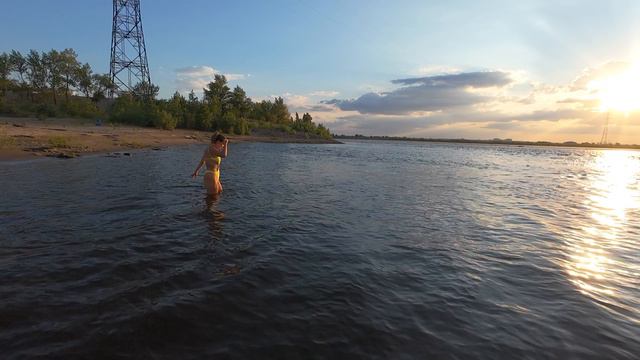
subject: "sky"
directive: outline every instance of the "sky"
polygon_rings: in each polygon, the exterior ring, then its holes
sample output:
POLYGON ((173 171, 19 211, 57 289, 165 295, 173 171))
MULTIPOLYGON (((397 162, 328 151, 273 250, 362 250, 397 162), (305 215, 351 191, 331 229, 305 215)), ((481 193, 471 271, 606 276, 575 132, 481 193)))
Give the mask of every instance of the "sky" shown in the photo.
MULTIPOLYGON (((218 73, 226 75, 232 86, 240 85, 254 101, 283 96, 292 112, 310 112, 315 120, 328 126, 333 133, 445 138, 536 140, 598 142, 608 115, 610 142, 640 143, 640 2, 634 0, 478 1, 349 0, 191 1, 141 0, 144 32, 152 81, 160 86, 160 97, 169 97, 176 91, 186 94, 192 89, 197 92, 218 73)), ((0 51, 19 51, 75 48, 81 61, 90 63, 95 72, 108 73, 111 35, 112 1, 103 0, 28 0, 4 3, 0 17, 0 51)))

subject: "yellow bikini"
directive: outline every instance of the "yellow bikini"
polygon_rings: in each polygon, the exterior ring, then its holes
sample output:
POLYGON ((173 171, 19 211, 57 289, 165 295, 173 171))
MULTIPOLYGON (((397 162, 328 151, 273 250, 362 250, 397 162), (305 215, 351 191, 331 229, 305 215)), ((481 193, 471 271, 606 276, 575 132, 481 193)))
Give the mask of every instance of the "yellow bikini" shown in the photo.
POLYGON ((215 158, 214 156, 215 163, 216 161, 217 166, 213 171, 216 178, 219 178, 219 167, 221 163, 221 158, 220 156, 216 156, 215 158))
MULTIPOLYGON (((214 176, 214 180, 219 179, 219 173, 220 175, 219 167, 221 163, 221 157, 219 156, 213 156, 212 158, 217 166, 212 168, 209 168, 205 171, 208 172, 212 172, 214 176)), ((209 167, 209 163, 207 161, 207 167, 209 167)))

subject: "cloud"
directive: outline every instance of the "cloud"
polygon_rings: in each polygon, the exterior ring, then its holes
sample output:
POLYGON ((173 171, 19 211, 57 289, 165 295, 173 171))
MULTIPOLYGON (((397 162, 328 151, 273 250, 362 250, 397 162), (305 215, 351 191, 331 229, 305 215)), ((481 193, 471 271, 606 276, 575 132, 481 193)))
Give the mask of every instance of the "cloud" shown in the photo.
POLYGON ((559 100, 555 103, 560 104, 575 104, 585 109, 592 109, 594 110, 598 108, 600 104, 600 100, 599 99, 589 98, 576 98, 570 97, 572 98, 567 98, 560 100, 559 100))
POLYGON ((377 116, 355 115, 341 117, 329 125, 331 130, 336 133, 345 134, 385 135, 394 136, 403 136, 419 130, 423 130, 438 125, 434 122, 430 123, 423 117, 387 117, 377 116))
MULTIPOLYGON (((194 90, 199 91, 206 86, 209 82, 213 81, 216 74, 222 74, 221 72, 210 66, 191 66, 187 67, 181 68, 175 70, 176 76, 176 85, 179 91, 187 91, 194 90)), ((241 80, 246 78, 250 75, 231 73, 224 73, 223 75, 230 81, 241 80)))
POLYGON ((567 119, 581 119, 590 118, 596 114, 590 111, 574 109, 558 109, 556 110, 538 110, 528 113, 521 114, 512 116, 508 116, 505 118, 509 120, 532 121, 555 121, 567 119))
POLYGON ((587 89, 590 83, 594 80, 620 74, 626 71, 631 67, 630 63, 623 61, 610 61, 599 66, 586 68, 570 85, 570 91, 577 91, 587 89))
POLYGON ((499 71, 490 71, 486 72, 471 72, 452 74, 439 75, 415 78, 411 78, 392 80, 392 84, 411 85, 420 84, 435 87, 439 87, 462 88, 467 87, 478 88, 493 87, 495 86, 500 87, 511 83, 512 79, 508 73, 499 71))
MULTIPOLYGON (((622 61, 611 61, 602 65, 588 68, 575 77, 573 81, 557 84, 549 84, 531 79, 526 72, 516 70, 502 71, 468 72, 399 78, 390 82, 392 87, 379 90, 361 89, 361 95, 352 99, 335 99, 322 101, 317 105, 313 105, 314 98, 309 96, 305 109, 311 109, 315 106, 325 106, 313 112, 314 119, 318 118, 336 134, 353 134, 443 138, 512 138, 516 140, 583 141, 599 141, 607 115, 599 111, 600 105, 599 92, 592 87, 593 82, 629 71, 630 63, 622 61)), ((638 143, 640 131, 640 111, 629 113, 611 112, 609 124, 609 141, 625 143, 638 143)))
MULTIPOLYGON (((281 96, 289 108, 290 112, 333 112, 337 109, 333 106, 328 104, 320 103, 311 100, 311 97, 316 96, 312 94, 316 93, 318 92, 314 92, 309 94, 309 96, 289 93, 285 93, 281 96)), ((269 98, 274 98, 278 97, 277 95, 273 95, 269 98)), ((334 93, 333 91, 328 93, 334 93)))
POLYGON ((298 108, 303 108, 308 105, 310 101, 308 97, 303 95, 299 95, 288 93, 286 93, 282 95, 283 100, 284 99, 286 104, 290 107, 300 109, 298 108))
POLYGON ((432 66, 423 66, 419 68, 418 67, 417 74, 420 75, 430 75, 450 73, 457 73, 462 71, 458 68, 450 66, 442 65, 434 65, 432 66))
POLYGON ((312 92, 309 94, 310 96, 323 97, 334 97, 340 94, 339 93, 338 91, 334 91, 320 90, 321 91, 316 91, 312 92))
POLYGON ((463 107, 489 101, 493 98, 471 90, 495 87, 502 87, 513 82, 508 73, 499 71, 491 71, 489 72, 472 72, 412 78, 397 79, 390 82, 402 86, 389 92, 376 93, 372 92, 364 94, 356 99, 344 100, 335 99, 322 102, 326 104, 335 105, 343 111, 356 111, 363 114, 406 115, 417 112, 436 112, 458 107, 463 107))

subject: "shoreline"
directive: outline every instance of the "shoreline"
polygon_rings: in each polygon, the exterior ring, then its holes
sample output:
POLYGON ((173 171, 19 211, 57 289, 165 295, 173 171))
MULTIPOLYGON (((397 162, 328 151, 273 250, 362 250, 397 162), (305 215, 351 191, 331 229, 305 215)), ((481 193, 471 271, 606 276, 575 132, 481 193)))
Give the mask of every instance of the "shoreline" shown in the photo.
MULTIPOLYGON (((56 118, 46 119, 0 117, 0 162, 34 159, 40 157, 73 158, 88 154, 102 154, 130 152, 132 150, 148 148, 158 150, 171 146, 207 143, 214 132, 185 129, 166 130, 123 125, 104 124, 96 127, 94 120, 84 119, 56 118)), ((263 134, 255 135, 229 135, 230 142, 302 143, 307 144, 340 144, 337 140, 327 140, 267 131, 263 134)))
POLYGON ((401 137, 379 136, 360 136, 338 135, 333 138, 339 140, 343 139, 352 140, 377 141, 396 141, 419 142, 445 143, 460 144, 475 144, 496 145, 519 146, 561 147, 593 149, 609 149, 632 150, 640 150, 640 145, 632 144, 604 144, 586 143, 566 142, 560 143, 545 141, 528 141, 506 140, 491 140, 469 139, 448 139, 426 138, 411 138, 401 137))

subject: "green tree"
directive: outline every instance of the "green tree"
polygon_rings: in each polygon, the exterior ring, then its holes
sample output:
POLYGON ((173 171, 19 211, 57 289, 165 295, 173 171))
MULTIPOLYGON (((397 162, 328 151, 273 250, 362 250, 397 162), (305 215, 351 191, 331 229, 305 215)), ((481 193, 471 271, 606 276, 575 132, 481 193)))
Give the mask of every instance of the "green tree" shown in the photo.
POLYGON ((286 105, 283 98, 277 97, 274 102, 272 110, 274 122, 283 124, 290 121, 290 114, 286 105))
POLYGON ((195 114, 195 127, 200 130, 211 130, 213 127, 213 119, 212 115, 209 110, 208 106, 205 104, 198 104, 196 113, 195 114))
POLYGON ((199 109, 200 103, 198 98, 192 89, 188 95, 187 102, 187 108, 186 112, 184 116, 184 128, 196 128, 196 115, 199 109))
POLYGON ((46 85, 47 79, 46 68, 43 60, 39 52, 35 50, 30 50, 30 51, 26 58, 27 68, 26 74, 28 79, 31 90, 31 97, 32 101, 34 100, 33 96, 34 92, 39 92, 43 91, 46 85))
POLYGON ((244 118, 249 116, 251 110, 252 104, 251 99, 246 96, 246 92, 239 86, 236 86, 231 94, 230 99, 230 111, 235 113, 236 117, 240 117, 244 118))
MULTIPOLYGON (((326 126, 314 124, 311 114, 306 113, 301 116, 297 113, 292 117, 282 97, 254 103, 240 85, 230 90, 225 76, 218 74, 205 88, 201 101, 192 90, 187 99, 177 92, 168 100, 156 100, 159 89, 155 84, 139 83, 132 92, 121 94, 111 105, 107 113, 112 121, 145 126, 154 126, 167 129, 178 127, 212 130, 216 129, 235 134, 249 134, 250 127, 261 126, 277 129, 291 133, 297 131, 324 137, 332 137, 326 126)), ((15 50, 0 54, 0 94, 5 94, 9 87, 20 88, 28 91, 32 104, 20 103, 20 97, 2 98, 0 112, 10 114, 94 117, 103 113, 104 109, 96 103, 116 88, 107 74, 93 74, 89 64, 81 64, 73 48, 59 51, 53 49, 47 53, 30 50, 26 56, 15 50), (70 96, 74 90, 84 94, 84 99, 70 96), (58 104, 58 95, 64 91, 66 101, 58 104), (53 97, 53 105, 44 101, 50 92, 53 97), (41 104, 35 104, 37 99, 41 104)))
POLYGON ((214 77, 214 81, 209 83, 206 88, 203 89, 203 100, 206 102, 212 102, 217 100, 223 109, 225 109, 227 104, 230 99, 230 89, 227 84, 227 80, 225 76, 217 73, 214 77))
POLYGON ((12 50, 9 56, 10 61, 11 69, 17 73, 20 79, 20 85, 23 86, 25 85, 24 75, 27 73, 28 68, 27 59, 18 51, 12 50))
POLYGON ((250 129, 248 121, 244 118, 240 118, 238 126, 239 126, 239 130, 238 134, 243 135, 249 135, 250 133, 250 129))
POLYGON ((71 88, 78 85, 78 79, 77 75, 81 66, 77 59, 77 53, 72 49, 68 48, 58 53, 59 69, 65 91, 65 98, 68 102, 71 88))
POLYGON ((78 90, 84 94, 86 98, 89 98, 94 90, 94 83, 92 77, 93 76, 91 66, 86 62, 84 65, 77 67, 76 72, 74 75, 76 87, 78 88, 78 90))
POLYGON ((159 92, 159 87, 153 84, 145 82, 140 82, 134 86, 133 91, 133 95, 137 98, 144 101, 149 101, 154 100, 157 96, 159 92))
POLYGON ((186 127, 186 119, 185 115, 188 110, 187 106, 187 102, 185 98, 177 91, 176 91, 170 100, 166 104, 167 111, 176 119, 176 127, 186 127))
POLYGON ((192 89, 188 95, 188 100, 189 104, 194 104, 199 102, 199 100, 194 91, 192 89))
POLYGON ((325 139, 331 139, 332 137, 330 130, 321 124, 318 124, 316 132, 317 134, 318 135, 325 139))
POLYGON ((157 109, 154 103, 144 103, 138 99, 132 94, 128 93, 124 93, 119 96, 116 99, 111 110, 110 119, 113 122, 127 123, 142 126, 153 126, 157 109))
POLYGON ((239 120, 233 112, 227 112, 221 117, 218 129, 224 132, 232 134, 240 133, 241 132, 239 124, 239 120))
POLYGON ((171 130, 175 128, 177 124, 177 119, 173 115, 168 112, 164 110, 156 110, 152 115, 154 127, 167 130, 171 130))
POLYGON ((10 56, 4 52, 0 56, 0 87, 4 95, 10 83, 9 79, 9 75, 11 71, 10 56))
POLYGON ((54 104, 57 104, 57 91, 62 84, 64 79, 62 74, 63 62, 63 58, 61 55, 61 53, 53 49, 47 53, 43 53, 42 58, 41 57, 45 70, 45 76, 46 82, 51 90, 52 91, 54 104))
POLYGON ((115 85, 112 81, 108 74, 92 74, 91 78, 93 93, 92 99, 95 101, 98 101, 105 98, 109 92, 115 90, 115 85))

